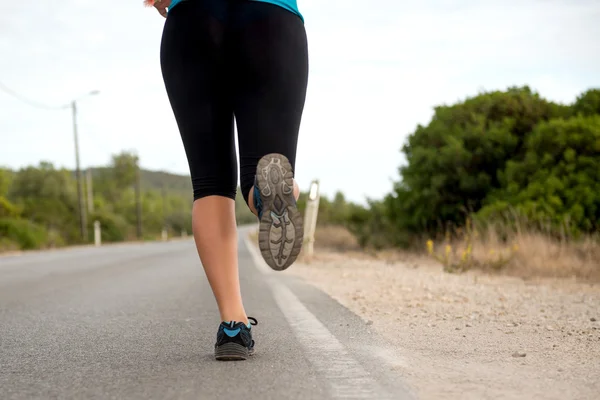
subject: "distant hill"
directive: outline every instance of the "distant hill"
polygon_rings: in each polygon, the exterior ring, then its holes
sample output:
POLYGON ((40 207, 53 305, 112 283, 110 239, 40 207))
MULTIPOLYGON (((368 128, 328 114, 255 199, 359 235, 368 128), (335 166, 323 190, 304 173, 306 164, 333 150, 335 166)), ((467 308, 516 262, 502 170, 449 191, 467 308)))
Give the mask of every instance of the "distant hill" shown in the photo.
POLYGON ((181 175, 160 171, 141 170, 141 183, 142 189, 155 189, 159 190, 164 187, 168 192, 176 192, 189 195, 191 196, 192 190, 191 178, 187 175, 181 175))
MULTIPOLYGON (((190 200, 192 199, 192 186, 190 176, 186 175, 181 175, 160 171, 141 170, 141 182, 142 190, 160 190, 164 187, 168 193, 177 193, 185 196, 189 196, 190 200)), ((240 188, 238 186, 236 201, 236 216, 239 224, 243 224, 256 222, 256 218, 249 210, 242 196, 240 188)))
MULTIPOLYGON (((141 184, 142 190, 162 190, 163 186, 169 193, 179 193, 191 196, 192 188, 190 177, 187 175, 182 175, 170 173, 162 171, 156 171, 141 169, 141 184)), ((92 176, 97 176, 103 171, 109 168, 108 167, 92 167, 92 176)), ((75 177, 75 172, 73 172, 73 176, 75 177)))
MULTIPOLYGON (((175 194, 187 197, 192 201, 193 195, 191 180, 189 175, 185 175, 175 174, 163 171, 156 171, 141 169, 141 183, 142 191, 147 190, 153 190, 160 191, 164 188, 168 194, 175 194)), ((256 222, 257 218, 250 212, 242 196, 240 188, 238 187, 236 202, 236 216, 238 224, 244 224, 256 222)), ((99 174, 107 167, 92 167, 92 177, 99 174)))

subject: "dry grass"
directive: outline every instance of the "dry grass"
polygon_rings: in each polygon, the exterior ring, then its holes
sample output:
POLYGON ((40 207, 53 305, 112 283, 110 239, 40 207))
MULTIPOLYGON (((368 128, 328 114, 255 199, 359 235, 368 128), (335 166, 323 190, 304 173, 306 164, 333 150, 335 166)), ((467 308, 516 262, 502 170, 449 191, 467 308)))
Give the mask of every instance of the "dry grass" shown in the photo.
MULTIPOLYGON (((359 259, 378 257, 377 255, 370 252, 367 252, 361 249, 355 236, 345 228, 340 226, 318 226, 315 232, 315 248, 319 253, 309 260, 302 250, 297 260, 305 262, 310 262, 319 259, 320 251, 326 251, 346 254, 359 259)), ((252 230, 248 236, 251 242, 258 246, 258 231, 252 230)), ((303 245, 303 250, 306 248, 303 245)))
POLYGON ((600 239, 589 236, 577 240, 564 236, 559 239, 548 234, 534 229, 510 229, 500 226, 492 226, 486 229, 472 229, 455 235, 453 239, 447 239, 434 248, 432 240, 428 242, 429 253, 442 263, 448 272, 460 272, 475 268, 490 271, 499 271, 524 278, 545 277, 574 278, 587 281, 600 281, 600 239))
MULTIPOLYGON (((600 282, 600 238, 590 236, 577 240, 567 237, 557 239, 541 231, 520 229, 511 230, 501 226, 493 226, 487 229, 468 229, 454 234, 452 239, 446 239, 435 243, 431 241, 433 255, 444 267, 447 272, 461 272, 473 269, 477 269, 493 273, 500 273, 526 278, 542 277, 573 278, 584 281, 600 282)), ((314 255, 317 259, 328 251, 345 254, 357 259, 377 259, 391 262, 400 261, 413 265, 423 262, 421 251, 409 252, 392 249, 375 252, 361 249, 352 233, 340 226, 318 226, 315 235, 315 250, 325 250, 314 255)), ((257 243, 258 237, 257 232, 251 232, 250 237, 252 242, 257 243)), ((299 261, 309 262, 301 252, 299 261)))
POLYGON ((515 241, 518 245, 519 249, 511 263, 507 267, 513 272, 526 277, 537 276, 568 277, 574 277, 582 279, 600 281, 600 241, 591 237, 587 237, 581 241, 559 240, 552 239, 540 233, 521 233, 516 235, 515 241))
POLYGON ((360 247, 357 240, 354 235, 345 228, 340 226, 327 225, 325 226, 318 226, 315 232, 315 248, 320 249, 334 250, 340 252, 360 251, 360 247))
MULTIPOLYGON (((362 251, 355 237, 345 228, 338 226, 318 226, 315 232, 315 249, 320 250, 327 250, 346 253, 351 252, 358 253, 362 251)), ((258 245, 258 230, 252 230, 249 234, 250 241, 256 245, 258 245)), ((301 260, 308 261, 302 251, 298 258, 301 260)))
MULTIPOLYGON (((333 250, 339 252, 359 251, 361 250, 355 237, 345 228, 337 226, 318 226, 315 233, 315 248, 323 250, 333 250)), ((253 230, 249 235, 249 239, 256 244, 258 243, 258 231, 253 230)))

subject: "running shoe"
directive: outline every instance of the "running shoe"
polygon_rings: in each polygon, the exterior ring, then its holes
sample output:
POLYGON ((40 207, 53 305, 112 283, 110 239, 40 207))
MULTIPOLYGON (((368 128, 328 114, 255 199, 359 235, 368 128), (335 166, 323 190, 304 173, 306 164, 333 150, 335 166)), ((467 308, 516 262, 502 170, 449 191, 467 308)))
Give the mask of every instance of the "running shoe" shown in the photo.
POLYGON ((259 247, 262 255, 266 262, 273 270, 280 271, 284 270, 291 266, 298 256, 301 250, 303 241, 303 226, 302 215, 298 209, 294 195, 294 177, 291 164, 287 158, 280 154, 269 154, 260 159, 258 164, 254 187, 254 205, 259 215, 259 247))
POLYGON ((217 338, 215 346, 215 359, 221 361, 232 361, 245 360, 254 353, 254 341, 252 337, 251 326, 259 324, 256 318, 248 317, 249 322, 247 325, 241 322, 232 321, 226 322, 222 322, 219 327, 217 334, 217 338))

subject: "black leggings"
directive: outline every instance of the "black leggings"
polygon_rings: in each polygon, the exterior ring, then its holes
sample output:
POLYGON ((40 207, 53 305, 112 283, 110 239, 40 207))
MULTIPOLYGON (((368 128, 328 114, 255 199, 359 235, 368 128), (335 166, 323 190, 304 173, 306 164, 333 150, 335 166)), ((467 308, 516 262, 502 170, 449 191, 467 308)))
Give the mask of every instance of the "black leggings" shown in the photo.
POLYGON ((253 183, 259 158, 270 153, 279 153, 287 156, 294 169, 299 128, 305 101, 308 76, 308 55, 306 34, 302 20, 296 15, 274 4, 245 0, 185 0, 171 10, 165 23, 160 54, 162 71, 167 93, 178 125, 189 164, 195 200, 206 196, 217 195, 235 199, 237 183, 237 164, 234 134, 234 115, 237 126, 240 160, 240 185, 246 203, 253 183))

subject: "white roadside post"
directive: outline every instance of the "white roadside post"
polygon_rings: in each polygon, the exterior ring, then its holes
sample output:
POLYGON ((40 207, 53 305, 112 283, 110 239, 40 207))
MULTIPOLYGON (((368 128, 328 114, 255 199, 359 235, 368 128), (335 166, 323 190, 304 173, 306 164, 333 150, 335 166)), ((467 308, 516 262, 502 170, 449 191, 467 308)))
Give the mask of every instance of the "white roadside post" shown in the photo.
POLYGON ((315 234, 317 221, 320 197, 319 185, 319 181, 315 179, 311 184, 306 206, 304 226, 304 236, 306 256, 310 259, 313 255, 314 251, 315 234))
POLYGON ((166 228, 163 228, 161 233, 162 239, 162 241, 167 241, 168 239, 168 232, 166 228))
POLYGON ((96 247, 102 246, 101 245, 101 226, 99 221, 95 221, 94 224, 94 242, 96 247))

